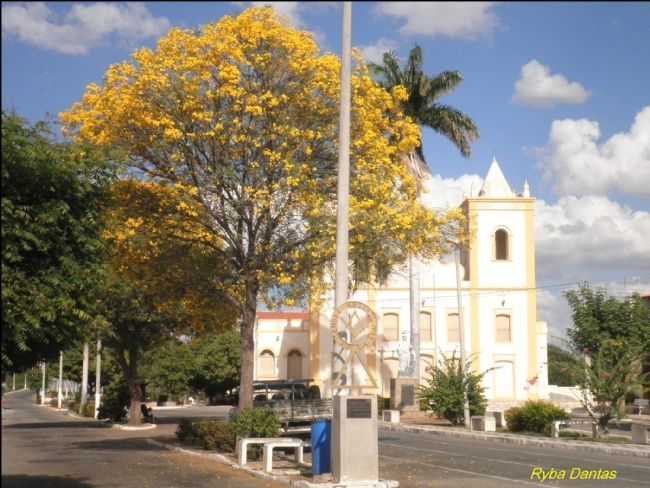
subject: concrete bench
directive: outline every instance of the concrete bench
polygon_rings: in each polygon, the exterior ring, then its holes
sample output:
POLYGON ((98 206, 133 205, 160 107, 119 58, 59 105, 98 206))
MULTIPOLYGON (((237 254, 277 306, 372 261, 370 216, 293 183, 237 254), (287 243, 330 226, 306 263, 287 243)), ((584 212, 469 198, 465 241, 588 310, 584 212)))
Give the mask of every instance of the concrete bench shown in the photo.
POLYGON ((648 444, 648 429, 650 428, 650 424, 638 422, 632 422, 631 426, 632 438, 632 442, 636 444, 648 444))
POLYGON ((490 410, 486 411, 485 416, 489 416, 494 417, 497 429, 498 428, 505 428, 507 427, 505 417, 505 412, 501 410, 490 410))
POLYGON ((567 427, 573 425, 577 425, 592 424, 592 436, 597 438, 599 428, 598 424, 594 422, 590 419, 575 419, 573 420, 556 420, 551 423, 551 437, 555 438, 559 438, 560 428, 563 427, 567 427))
POLYGON ((470 424, 472 432, 473 431, 496 432, 496 420, 494 416, 485 416, 472 416, 470 424))
POLYGON ((247 450, 250 445, 259 445, 264 446, 264 461, 265 471, 267 466, 269 467, 268 472, 271 468, 272 456, 272 449, 279 447, 292 447, 296 449, 296 462, 303 463, 303 442, 301 439, 293 438, 239 438, 237 444, 238 464, 243 465, 247 464, 247 450), (271 445, 267 455, 267 445, 271 445))
POLYGON ((642 414, 644 409, 646 410, 650 410, 650 400, 648 399, 635 399, 633 402, 633 408, 636 409, 636 414, 640 415, 641 414, 642 414))
POLYGON ((383 417, 383 421, 391 423, 400 423, 400 411, 398 410, 389 410, 387 409, 382 411, 383 417))
POLYGON ((295 462, 300 465, 304 462, 303 453, 304 444, 302 440, 293 438, 287 438, 283 439, 275 439, 272 441, 265 443, 263 449, 263 460, 264 470, 269 473, 272 472, 273 449, 278 448, 283 448, 287 447, 291 448, 295 448, 295 462))

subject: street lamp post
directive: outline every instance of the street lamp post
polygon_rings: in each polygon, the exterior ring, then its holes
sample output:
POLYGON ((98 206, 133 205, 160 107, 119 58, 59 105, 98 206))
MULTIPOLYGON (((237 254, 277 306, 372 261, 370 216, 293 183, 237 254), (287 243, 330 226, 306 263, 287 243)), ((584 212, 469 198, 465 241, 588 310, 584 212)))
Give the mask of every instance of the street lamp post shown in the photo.
MULTIPOLYGON (((460 262, 459 264, 460 246, 457 242, 454 254, 455 259, 456 281, 459 330, 459 340, 460 352, 461 370, 465 375, 466 358, 465 347, 463 311, 461 291, 460 262)), ((463 387, 464 420, 465 427, 470 429, 471 423, 467 387, 463 387)))

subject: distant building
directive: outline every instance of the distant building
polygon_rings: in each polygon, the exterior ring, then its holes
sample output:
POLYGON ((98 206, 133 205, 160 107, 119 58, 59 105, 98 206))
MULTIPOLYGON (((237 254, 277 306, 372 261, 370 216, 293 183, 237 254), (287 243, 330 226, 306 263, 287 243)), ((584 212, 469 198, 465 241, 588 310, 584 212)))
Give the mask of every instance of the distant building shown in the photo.
MULTIPOLYGON (((462 253, 462 283, 463 325, 467 353, 475 356, 475 366, 481 371, 494 367, 485 377, 486 395, 492 404, 508 404, 533 398, 547 398, 547 324, 537 320, 536 295, 534 219, 535 199, 531 197, 526 183, 520 195, 513 192, 497 162, 493 160, 479 194, 465 199, 461 206, 474 236, 469 249, 462 253)), ((303 312, 259 312, 256 333, 256 379, 303 377, 312 378, 326 395, 331 394, 332 340, 329 324, 333 309, 333 289, 324 298, 322 308, 303 312)), ((427 367, 440 359, 442 354, 449 356, 458 349, 459 331, 454 259, 441 259, 420 264, 421 301, 420 316, 421 360, 420 368, 422 377, 427 367)), ((409 285, 406 273, 395 272, 383 287, 358 289, 351 298, 368 304, 378 317, 376 350, 369 355, 368 368, 376 383, 375 393, 388 397, 390 389, 390 379, 398 376, 400 335, 408 332, 409 316, 409 285)), ((367 383, 368 378, 359 377, 357 383, 367 383)))

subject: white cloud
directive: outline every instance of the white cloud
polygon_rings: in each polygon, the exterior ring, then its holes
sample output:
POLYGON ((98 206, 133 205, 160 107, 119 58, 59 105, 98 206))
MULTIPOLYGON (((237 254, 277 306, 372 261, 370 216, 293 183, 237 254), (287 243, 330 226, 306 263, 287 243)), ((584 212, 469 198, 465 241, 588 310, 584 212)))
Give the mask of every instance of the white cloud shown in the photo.
POLYGON ((387 52, 396 50, 398 45, 396 41, 384 38, 380 38, 375 44, 358 46, 366 62, 371 62, 381 64, 383 59, 383 54, 387 52))
POLYGON ((147 38, 160 36, 170 27, 169 21, 164 17, 153 17, 143 3, 128 3, 124 4, 108 3, 99 3, 89 4, 74 3, 68 13, 58 23, 55 15, 43 1, 26 4, 2 4, 2 35, 15 35, 21 41, 38 47, 55 51, 65 54, 78 55, 85 54, 105 40, 109 35, 113 34, 123 41, 130 42, 147 38))
POLYGON ((482 185, 483 179, 479 176, 475 174, 470 175, 466 174, 457 179, 451 178, 444 178, 439 175, 425 177, 422 183, 422 191, 420 195, 420 200, 424 206, 431 209, 446 208, 452 208, 461 204, 465 197, 477 195, 482 185))
POLYGON ((547 146, 537 151, 539 166, 546 181, 552 182, 558 195, 583 194, 594 194, 605 195, 611 190, 647 198, 650 197, 650 105, 638 112, 629 131, 615 134, 602 144, 597 144, 601 134, 598 122, 585 119, 571 119, 557 120, 552 123, 547 146))
POLYGON ((615 276, 633 275, 650 276, 650 247, 647 240, 650 235, 650 211, 637 211, 601 196, 561 197, 555 204, 548 204, 542 200, 537 201, 536 218, 536 236, 537 276, 542 280, 555 282, 569 280, 573 281, 590 280, 596 277, 608 275, 615 276))
POLYGON ((463 39, 474 39, 492 32, 498 24, 498 18, 491 10, 495 3, 491 2, 377 2, 376 11, 384 15, 407 21, 400 29, 400 33, 404 35, 419 35, 431 37, 443 37, 463 39))
POLYGON ((307 2, 285 1, 256 1, 244 2, 238 1, 230 3, 243 7, 252 7, 269 6, 273 8, 277 14, 287 19, 292 26, 296 28, 301 28, 306 25, 301 15, 306 9, 323 8, 335 8, 338 2, 307 2))
POLYGON ((557 104, 582 104, 589 98, 590 92, 577 82, 571 82, 564 76, 560 74, 551 74, 550 68, 533 59, 521 68, 521 78, 515 82, 515 93, 512 100, 521 104, 533 107, 550 107, 557 104))

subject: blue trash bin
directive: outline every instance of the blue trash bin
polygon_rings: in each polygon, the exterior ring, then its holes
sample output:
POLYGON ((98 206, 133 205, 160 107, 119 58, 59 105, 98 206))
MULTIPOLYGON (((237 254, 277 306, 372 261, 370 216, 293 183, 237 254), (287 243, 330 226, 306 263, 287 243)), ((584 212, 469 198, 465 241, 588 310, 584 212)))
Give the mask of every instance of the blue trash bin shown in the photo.
POLYGON ((312 475, 318 475, 331 472, 331 420, 316 420, 311 427, 311 442, 312 464, 312 475))

